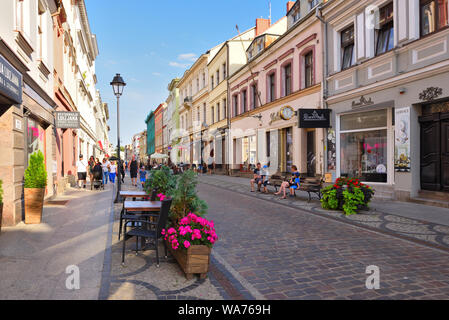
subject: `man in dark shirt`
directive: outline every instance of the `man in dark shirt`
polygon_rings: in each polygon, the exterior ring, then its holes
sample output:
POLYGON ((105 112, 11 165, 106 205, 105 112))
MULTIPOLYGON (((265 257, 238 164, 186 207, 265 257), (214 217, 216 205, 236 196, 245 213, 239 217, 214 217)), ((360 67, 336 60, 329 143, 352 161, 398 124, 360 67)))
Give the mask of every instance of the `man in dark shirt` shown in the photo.
POLYGON ((262 183, 261 168, 261 164, 259 163, 257 163, 256 168, 253 173, 254 173, 253 178, 250 182, 251 186, 251 192, 254 192, 254 184, 257 183, 258 187, 258 191, 260 191, 260 187, 262 183))

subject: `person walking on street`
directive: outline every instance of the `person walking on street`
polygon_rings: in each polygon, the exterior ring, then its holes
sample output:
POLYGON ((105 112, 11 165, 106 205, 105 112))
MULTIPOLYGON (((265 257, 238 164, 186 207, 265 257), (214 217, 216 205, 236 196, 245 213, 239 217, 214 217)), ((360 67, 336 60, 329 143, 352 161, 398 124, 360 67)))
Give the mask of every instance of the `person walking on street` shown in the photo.
POLYGON ((102 161, 103 177, 103 184, 106 185, 107 185, 109 176, 109 172, 110 162, 105 158, 104 157, 102 161))
POLYGON ((93 156, 90 156, 88 163, 88 174, 90 179, 90 183, 92 184, 93 178, 93 169, 95 165, 95 160, 93 156))
POLYGON ((119 162, 120 174, 122 175, 118 178, 121 178, 122 182, 123 183, 124 183, 124 179, 126 174, 125 172, 126 168, 125 170, 125 164, 121 159, 119 162))
POLYGON ((135 155, 132 156, 132 161, 130 162, 128 166, 129 166, 131 179, 132 185, 137 187, 137 178, 138 164, 135 155))
POLYGON ((110 166, 109 178, 111 182, 112 183, 114 184, 115 183, 115 179, 117 174, 117 168, 116 163, 117 162, 113 161, 110 166))
POLYGON ((78 187, 81 188, 86 188, 87 170, 87 164, 85 160, 84 161, 82 153, 79 157, 79 159, 76 164, 76 168, 78 177, 78 187), (79 184, 81 180, 81 187, 79 184))
POLYGON ((146 173, 145 166, 142 164, 141 164, 139 172, 139 176, 142 187, 143 190, 144 188, 144 186, 146 181, 146 177, 147 171, 146 173))

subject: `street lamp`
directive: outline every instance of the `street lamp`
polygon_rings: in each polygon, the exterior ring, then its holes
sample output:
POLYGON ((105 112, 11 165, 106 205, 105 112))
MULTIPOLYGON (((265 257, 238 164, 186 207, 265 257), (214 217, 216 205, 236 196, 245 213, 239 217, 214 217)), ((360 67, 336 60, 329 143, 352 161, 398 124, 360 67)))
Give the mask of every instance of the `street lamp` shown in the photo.
POLYGON ((200 141, 201 145, 201 153, 200 151, 201 157, 201 163, 200 163, 202 170, 201 174, 202 173, 204 172, 203 163, 203 127, 205 131, 208 127, 207 123, 205 122, 204 121, 201 125, 200 131, 201 135, 200 141))
POLYGON ((119 118, 120 120, 119 107, 119 101, 120 97, 123 93, 124 88, 126 84, 120 75, 121 74, 116 74, 116 76, 115 76, 110 84, 113 88, 114 95, 116 96, 117 100, 117 141, 118 139, 117 147, 118 169, 118 178, 117 176, 118 186, 117 191, 116 198, 114 202, 116 203, 120 201, 120 197, 119 194, 121 187, 121 167, 119 166, 123 166, 123 165, 121 161, 120 148, 120 125, 119 118))

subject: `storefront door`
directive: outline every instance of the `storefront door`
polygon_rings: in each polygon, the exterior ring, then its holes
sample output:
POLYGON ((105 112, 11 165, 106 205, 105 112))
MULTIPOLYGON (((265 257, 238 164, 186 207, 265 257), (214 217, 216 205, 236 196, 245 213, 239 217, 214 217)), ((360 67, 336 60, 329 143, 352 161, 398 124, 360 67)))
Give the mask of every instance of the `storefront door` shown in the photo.
POLYGON ((312 177, 314 177, 316 172, 316 166, 315 135, 316 131, 315 130, 311 130, 307 132, 307 176, 312 177))
POLYGON ((422 190, 441 191, 449 192, 449 112, 444 113, 436 113, 420 117, 419 119, 421 126, 421 186, 422 190))

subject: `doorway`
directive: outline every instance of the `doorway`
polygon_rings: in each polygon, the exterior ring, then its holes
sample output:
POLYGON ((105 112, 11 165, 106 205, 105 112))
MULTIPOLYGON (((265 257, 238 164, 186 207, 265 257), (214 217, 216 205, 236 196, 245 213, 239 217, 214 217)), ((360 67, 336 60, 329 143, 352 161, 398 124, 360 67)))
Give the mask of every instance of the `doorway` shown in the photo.
POLYGON ((422 116, 419 119, 421 129, 421 152, 420 156, 421 160, 421 189, 425 190, 449 192, 449 112, 442 113, 434 113, 422 116))
POLYGON ((314 129, 312 130, 307 131, 307 176, 310 177, 314 177, 316 172, 316 149, 315 142, 316 136, 316 132, 314 129))

